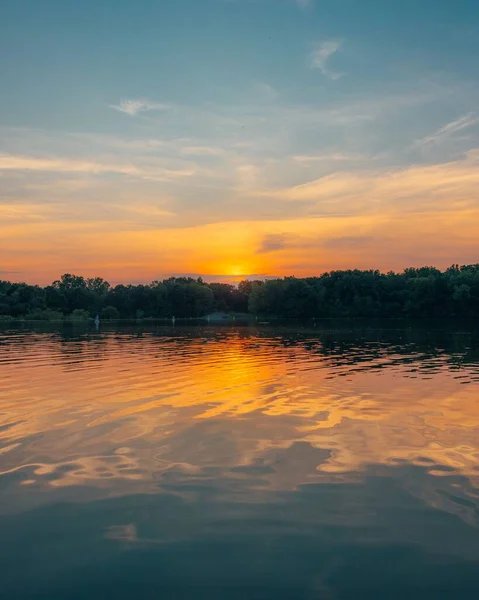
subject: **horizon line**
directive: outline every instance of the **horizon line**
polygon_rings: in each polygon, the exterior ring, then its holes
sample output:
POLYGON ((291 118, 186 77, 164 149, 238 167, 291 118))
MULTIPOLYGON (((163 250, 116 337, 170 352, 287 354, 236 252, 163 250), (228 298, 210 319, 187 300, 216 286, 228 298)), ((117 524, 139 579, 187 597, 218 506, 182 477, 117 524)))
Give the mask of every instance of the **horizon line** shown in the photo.
POLYGON ((194 281, 202 280, 205 284, 224 284, 237 285, 244 281, 260 281, 294 279, 302 280, 320 278, 327 274, 356 272, 361 273, 379 273, 379 275, 402 275, 411 270, 429 269, 443 274, 452 269, 465 269, 473 267, 479 268, 479 263, 453 263, 447 267, 441 268, 428 264, 406 267, 399 271, 392 269, 387 270, 371 268, 366 269, 354 268, 332 269, 305 276, 299 276, 292 274, 287 275, 253 274, 230 275, 185 273, 164 275, 148 280, 136 280, 125 282, 114 280, 110 281, 98 275, 90 276, 80 275, 71 271, 64 272, 57 278, 47 284, 30 283, 25 280, 12 280, 3 278, 2 274, 12 274, 16 272, 11 270, 0 271, 0 281, 16 285, 22 285, 37 286, 42 288, 49 287, 66 275, 82 278, 86 281, 100 279, 113 287, 120 285, 129 286, 150 285, 155 282, 161 283, 173 279, 190 279, 194 281))

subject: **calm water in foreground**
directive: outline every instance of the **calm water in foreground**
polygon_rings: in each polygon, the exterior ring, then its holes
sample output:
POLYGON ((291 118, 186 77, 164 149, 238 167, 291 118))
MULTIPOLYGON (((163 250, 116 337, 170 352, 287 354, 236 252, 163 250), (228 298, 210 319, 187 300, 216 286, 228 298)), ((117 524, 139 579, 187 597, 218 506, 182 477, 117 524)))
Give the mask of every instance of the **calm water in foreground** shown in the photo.
POLYGON ((252 599, 407 599, 477 598, 479 594, 479 335, 466 328, 405 328, 389 324, 388 328, 358 327, 166 327, 42 330, 0 329, 0 594, 5 599, 252 599))

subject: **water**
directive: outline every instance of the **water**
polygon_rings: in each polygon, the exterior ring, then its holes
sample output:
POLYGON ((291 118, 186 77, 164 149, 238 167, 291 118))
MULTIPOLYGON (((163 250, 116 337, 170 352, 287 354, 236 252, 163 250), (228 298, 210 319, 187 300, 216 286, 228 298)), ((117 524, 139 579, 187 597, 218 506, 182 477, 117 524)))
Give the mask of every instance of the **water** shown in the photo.
POLYGON ((1 598, 86 599, 356 599, 361 598, 402 599, 475 598, 479 587, 479 336, 470 329, 343 326, 323 324, 316 327, 171 327, 44 330, 6 329, 0 331, 0 592, 1 598))

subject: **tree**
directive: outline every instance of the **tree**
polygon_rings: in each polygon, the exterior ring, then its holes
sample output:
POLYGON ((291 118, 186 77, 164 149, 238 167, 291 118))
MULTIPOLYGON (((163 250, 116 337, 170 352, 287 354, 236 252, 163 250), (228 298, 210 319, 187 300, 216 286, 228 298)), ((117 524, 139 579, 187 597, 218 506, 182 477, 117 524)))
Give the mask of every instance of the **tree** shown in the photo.
POLYGON ((103 319, 112 320, 118 319, 120 318, 120 314, 117 308, 114 306, 109 305, 109 306, 104 307, 101 311, 101 316, 103 319))
POLYGON ((191 318, 201 317, 214 310, 229 312, 247 312, 289 318, 338 317, 412 317, 416 318, 458 316, 479 317, 479 264, 453 265, 444 271, 431 267, 409 268, 400 273, 356 270, 331 271, 316 277, 299 278, 289 277, 263 281, 243 281, 236 287, 226 283, 206 283, 202 280, 188 277, 170 278, 149 284, 112 286, 100 277, 86 278, 68 273, 44 288, 23 283, 0 281, 0 317, 5 318, 58 318, 62 316, 85 319, 87 314, 101 314, 103 318, 169 318, 173 316, 191 318))

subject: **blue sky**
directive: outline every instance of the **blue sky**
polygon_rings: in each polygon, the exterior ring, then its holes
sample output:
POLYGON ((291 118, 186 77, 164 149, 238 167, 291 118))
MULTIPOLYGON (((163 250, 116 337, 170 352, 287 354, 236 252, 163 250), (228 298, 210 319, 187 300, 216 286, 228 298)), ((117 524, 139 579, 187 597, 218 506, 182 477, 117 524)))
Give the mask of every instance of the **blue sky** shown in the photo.
POLYGON ((305 273, 343 267, 401 268, 413 263, 477 262, 478 248, 470 222, 478 216, 479 118, 479 3, 468 0, 402 0, 157 0, 127 1, 3 0, 0 27, 0 245, 3 276, 44 280, 62 270, 103 271, 113 280, 155 277, 181 271, 200 272, 205 275, 305 273), (447 247, 439 230, 455 222, 447 247), (127 241, 135 259, 117 246, 119 238, 127 241), (413 214, 417 229, 410 240, 408 222, 413 214), (195 235, 201 248, 191 246, 195 235))

